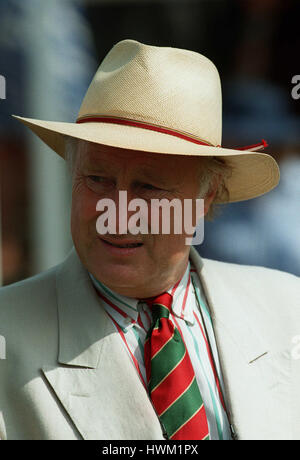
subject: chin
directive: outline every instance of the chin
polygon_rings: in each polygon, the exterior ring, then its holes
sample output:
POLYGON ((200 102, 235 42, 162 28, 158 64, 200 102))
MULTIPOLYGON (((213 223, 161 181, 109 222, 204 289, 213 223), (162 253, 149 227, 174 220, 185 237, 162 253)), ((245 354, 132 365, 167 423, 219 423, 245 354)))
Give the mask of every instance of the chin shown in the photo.
POLYGON ((130 289, 142 284, 141 274, 137 273, 136 269, 128 267, 120 266, 121 265, 111 266, 106 265, 102 267, 94 267, 92 273, 96 279, 104 284, 108 287, 113 290, 128 288, 130 289))

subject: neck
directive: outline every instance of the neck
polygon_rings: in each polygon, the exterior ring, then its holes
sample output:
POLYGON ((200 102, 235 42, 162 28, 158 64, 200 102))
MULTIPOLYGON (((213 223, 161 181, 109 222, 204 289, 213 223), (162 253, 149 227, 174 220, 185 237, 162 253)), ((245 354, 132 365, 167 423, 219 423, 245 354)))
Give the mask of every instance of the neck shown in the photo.
POLYGON ((176 270, 173 270, 171 275, 170 273, 166 274, 162 273, 159 279, 153 280, 150 282, 144 283, 139 286, 127 286, 113 285, 109 283, 104 283, 108 288, 117 293, 124 296, 129 297, 136 299, 142 299, 154 297, 162 293, 166 292, 176 284, 181 279, 185 272, 187 268, 188 262, 188 255, 180 264, 176 264, 176 270))

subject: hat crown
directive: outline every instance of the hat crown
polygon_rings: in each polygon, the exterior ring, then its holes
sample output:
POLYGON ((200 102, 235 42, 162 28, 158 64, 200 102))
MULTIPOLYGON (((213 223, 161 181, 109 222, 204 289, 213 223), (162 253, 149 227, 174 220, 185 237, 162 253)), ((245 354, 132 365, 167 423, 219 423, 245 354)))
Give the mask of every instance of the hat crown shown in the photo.
POLYGON ((222 133, 222 100, 220 78, 215 66, 207 57, 192 51, 168 47, 159 47, 146 45, 136 41, 127 39, 119 42, 110 50, 100 65, 88 89, 83 101, 77 119, 96 116, 103 116, 123 118, 150 124, 185 133, 198 138, 213 145, 220 145, 222 133))

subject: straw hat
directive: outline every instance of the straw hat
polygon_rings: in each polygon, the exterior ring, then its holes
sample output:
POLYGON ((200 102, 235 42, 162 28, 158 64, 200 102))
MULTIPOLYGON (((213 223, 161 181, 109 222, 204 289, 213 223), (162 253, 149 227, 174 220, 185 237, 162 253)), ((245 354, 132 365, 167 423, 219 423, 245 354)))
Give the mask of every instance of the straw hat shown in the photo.
POLYGON ((279 169, 275 160, 269 155, 256 151, 267 145, 264 141, 248 148, 232 149, 221 147, 222 123, 222 98, 219 74, 213 63, 201 54, 187 50, 165 47, 150 46, 128 39, 119 42, 110 50, 99 67, 91 83, 83 100, 76 122, 72 123, 38 120, 29 118, 15 117, 26 125, 50 147, 61 156, 64 156, 66 136, 114 147, 174 155, 213 156, 227 161, 233 168, 233 172, 226 184, 231 202, 253 198, 267 192, 276 186, 279 180, 279 169))

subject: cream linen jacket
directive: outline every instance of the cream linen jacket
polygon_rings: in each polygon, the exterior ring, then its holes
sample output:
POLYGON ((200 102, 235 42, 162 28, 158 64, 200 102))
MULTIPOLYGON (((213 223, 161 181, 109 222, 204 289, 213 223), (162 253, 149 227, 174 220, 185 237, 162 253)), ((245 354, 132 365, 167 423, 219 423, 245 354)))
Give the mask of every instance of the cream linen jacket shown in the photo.
MULTIPOLYGON (((74 249, 62 264, 34 277, 0 289, 0 333, 6 341, 6 359, 0 359, 0 439, 60 440, 64 439, 145 440, 163 439, 160 424, 138 375, 111 321, 100 304, 91 282, 74 249)), ((225 394, 232 424, 239 439, 300 439, 300 353, 295 350, 297 338, 300 334, 300 281, 298 277, 279 271, 258 267, 237 265, 200 258, 195 249, 191 247, 191 258, 197 270, 206 294, 213 322, 225 386, 225 394)))

